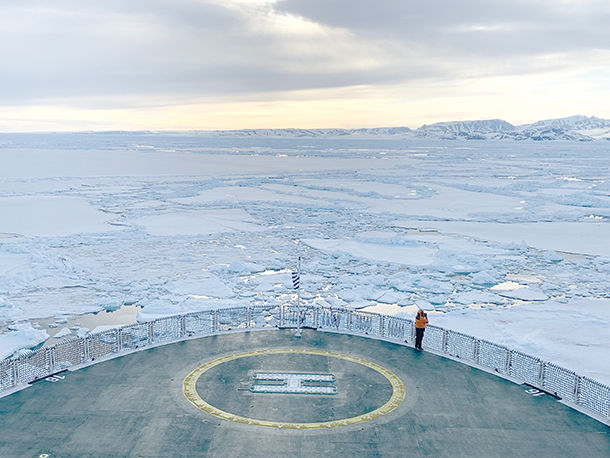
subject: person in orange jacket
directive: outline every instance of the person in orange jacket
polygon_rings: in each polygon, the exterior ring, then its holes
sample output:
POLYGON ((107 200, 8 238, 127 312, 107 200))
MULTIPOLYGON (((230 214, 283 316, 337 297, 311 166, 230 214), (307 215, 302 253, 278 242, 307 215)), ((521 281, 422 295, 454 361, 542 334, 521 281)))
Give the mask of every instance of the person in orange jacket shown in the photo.
POLYGON ((424 334, 425 329, 428 322, 427 314, 423 310, 419 309, 415 320, 416 332, 415 349, 421 351, 422 349, 422 342, 424 334))

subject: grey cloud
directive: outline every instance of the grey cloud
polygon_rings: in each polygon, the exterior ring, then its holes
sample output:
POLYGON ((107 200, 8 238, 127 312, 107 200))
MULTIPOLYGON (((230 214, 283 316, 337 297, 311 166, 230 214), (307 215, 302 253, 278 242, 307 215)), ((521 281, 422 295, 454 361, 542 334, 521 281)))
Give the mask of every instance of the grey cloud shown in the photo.
POLYGON ((525 54, 596 48, 610 49, 610 4, 605 1, 586 1, 486 0, 368 0, 364 1, 342 0, 282 0, 276 5, 279 10, 309 18, 314 21, 337 27, 343 27, 364 35, 378 38, 389 37, 409 43, 417 43, 437 53, 484 54, 525 54))
POLYGON ((239 4, 216 0, 112 0, 88 2, 69 0, 6 1, 0 4, 0 99, 6 105, 66 98, 132 97, 142 95, 179 102, 212 95, 248 93, 395 83, 415 78, 452 76, 494 66, 495 60, 517 57, 535 58, 536 54, 608 48, 610 41, 606 26, 609 8, 596 1, 573 2, 450 0, 411 1, 407 0, 286 0, 273 4, 239 4), (295 25, 294 16, 305 18, 310 22, 295 25))
POLYGON ((226 66, 227 45, 223 46, 222 41, 231 39, 228 29, 239 27, 239 18, 218 5, 173 1, 174 9, 161 2, 151 3, 154 8, 144 9, 144 2, 104 3, 102 7, 76 6, 70 1, 60 5, 56 1, 54 9, 29 7, 10 12, 19 29, 7 35, 4 27, 1 51, 2 60, 9 63, 1 73, 4 85, 9 84, 15 97, 30 95, 35 98, 47 96, 63 96, 82 91, 148 91, 156 89, 181 91, 180 85, 206 80, 208 70, 226 66))
MULTIPOLYGON (((369 69, 354 70, 350 68, 348 55, 343 57, 345 66, 331 69, 337 53, 333 51, 336 42, 324 43, 324 34, 313 37, 289 33, 285 36, 257 29, 257 21, 264 21, 271 13, 269 6, 245 6, 229 8, 219 3, 181 0, 172 1, 36 2, 4 4, 0 6, 0 17, 5 18, 6 24, 0 27, 0 60, 6 63, 0 73, 0 95, 4 103, 78 96, 163 93, 186 97, 223 93, 270 91, 367 83, 379 77, 369 69), (304 54, 299 47, 306 48, 304 54)), ((365 53, 375 55, 374 49, 365 53)))

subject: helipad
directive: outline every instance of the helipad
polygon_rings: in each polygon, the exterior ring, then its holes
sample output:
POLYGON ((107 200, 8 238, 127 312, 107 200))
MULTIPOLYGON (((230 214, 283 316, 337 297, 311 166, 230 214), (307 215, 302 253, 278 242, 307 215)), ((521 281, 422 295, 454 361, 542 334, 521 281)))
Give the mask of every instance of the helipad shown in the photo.
POLYGON ((63 374, 53 382, 41 380, 29 388, 0 399, 0 454, 1 458, 24 457, 284 457, 476 457, 607 458, 610 454, 610 427, 563 405, 551 396, 434 354, 414 352, 411 348, 367 338, 305 330, 300 338, 288 330, 234 333, 202 338, 153 348, 63 374), (288 392, 258 392, 251 387, 256 384, 335 387, 335 394, 288 392))
MULTIPOLYGON (((200 366, 188 375, 183 384, 183 391, 186 397, 195 407, 223 419, 248 425, 290 429, 319 429, 352 425, 375 419, 389 413, 400 405, 405 397, 405 386, 397 376, 388 370, 372 362, 352 356, 328 351, 297 349, 271 349, 240 353, 219 358, 200 366), (237 360, 253 359, 255 364, 266 366, 273 365, 278 356, 284 356, 280 363, 283 368, 292 366, 301 367, 306 362, 312 367, 319 367, 332 358, 361 365, 382 376, 382 380, 372 380, 371 375, 359 370, 359 379, 351 384, 346 383, 354 371, 349 367, 342 366, 344 374, 349 374, 341 382, 345 387, 346 394, 331 400, 325 399, 318 403, 318 408, 308 409, 313 400, 299 397, 293 399, 289 402, 273 402, 275 412, 270 413, 277 418, 271 419, 253 418, 247 413, 240 415, 212 406, 217 403, 225 404, 227 400, 237 396, 240 410, 247 412, 253 410, 255 404, 266 406, 269 402, 268 398, 250 399, 232 385, 222 390, 223 384, 215 383, 213 375, 200 387, 207 392, 208 401, 204 401, 199 394, 197 384, 201 377, 215 367, 221 373, 244 373, 243 361, 239 361, 242 365, 241 369, 217 367, 223 364, 237 360), (361 411, 359 415, 342 418, 340 410, 361 411), (370 403, 373 397, 377 399, 378 406, 370 403), (293 421, 282 421, 287 417, 293 421)), ((252 385, 248 391, 255 394, 337 394, 336 386, 302 385, 301 380, 312 382, 337 381, 333 374, 301 374, 290 372, 261 373, 256 371, 254 378, 258 380, 273 380, 286 381, 286 385, 252 385)), ((253 415, 266 415, 262 412, 253 415)))

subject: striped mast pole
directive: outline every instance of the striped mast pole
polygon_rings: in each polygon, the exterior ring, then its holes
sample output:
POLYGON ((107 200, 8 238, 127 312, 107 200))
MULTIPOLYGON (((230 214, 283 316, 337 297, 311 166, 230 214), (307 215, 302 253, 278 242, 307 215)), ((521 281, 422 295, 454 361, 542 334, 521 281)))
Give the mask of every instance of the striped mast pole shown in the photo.
POLYGON ((301 323, 300 300, 300 265, 301 257, 299 256, 298 258, 297 271, 292 273, 293 286, 297 293, 297 329, 295 335, 300 338, 301 334, 301 323))

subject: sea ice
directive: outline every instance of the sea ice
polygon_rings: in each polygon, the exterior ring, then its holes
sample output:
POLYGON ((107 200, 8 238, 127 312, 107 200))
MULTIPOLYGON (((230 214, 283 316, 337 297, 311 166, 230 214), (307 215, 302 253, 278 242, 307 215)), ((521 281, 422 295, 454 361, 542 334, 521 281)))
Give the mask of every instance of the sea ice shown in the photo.
MULTIPOLYGON (((302 303, 358 309, 413 317, 419 307, 427 309, 431 323, 504 344, 609 384, 610 268, 610 159, 606 142, 534 143, 476 142, 428 140, 268 139, 181 137, 139 133, 136 143, 151 145, 145 152, 133 147, 136 137, 108 134, 91 140, 84 134, 63 135, 63 149, 58 149, 50 136, 47 145, 23 135, 20 148, 5 145, 0 156, 0 357, 41 344, 66 322, 52 317, 81 315, 118 309, 124 304, 138 304, 141 322, 169 315, 216 308, 264 304, 276 306, 297 301, 290 274, 300 266, 302 303)), ((76 329, 80 336, 90 328, 112 324, 97 323, 76 329)))

